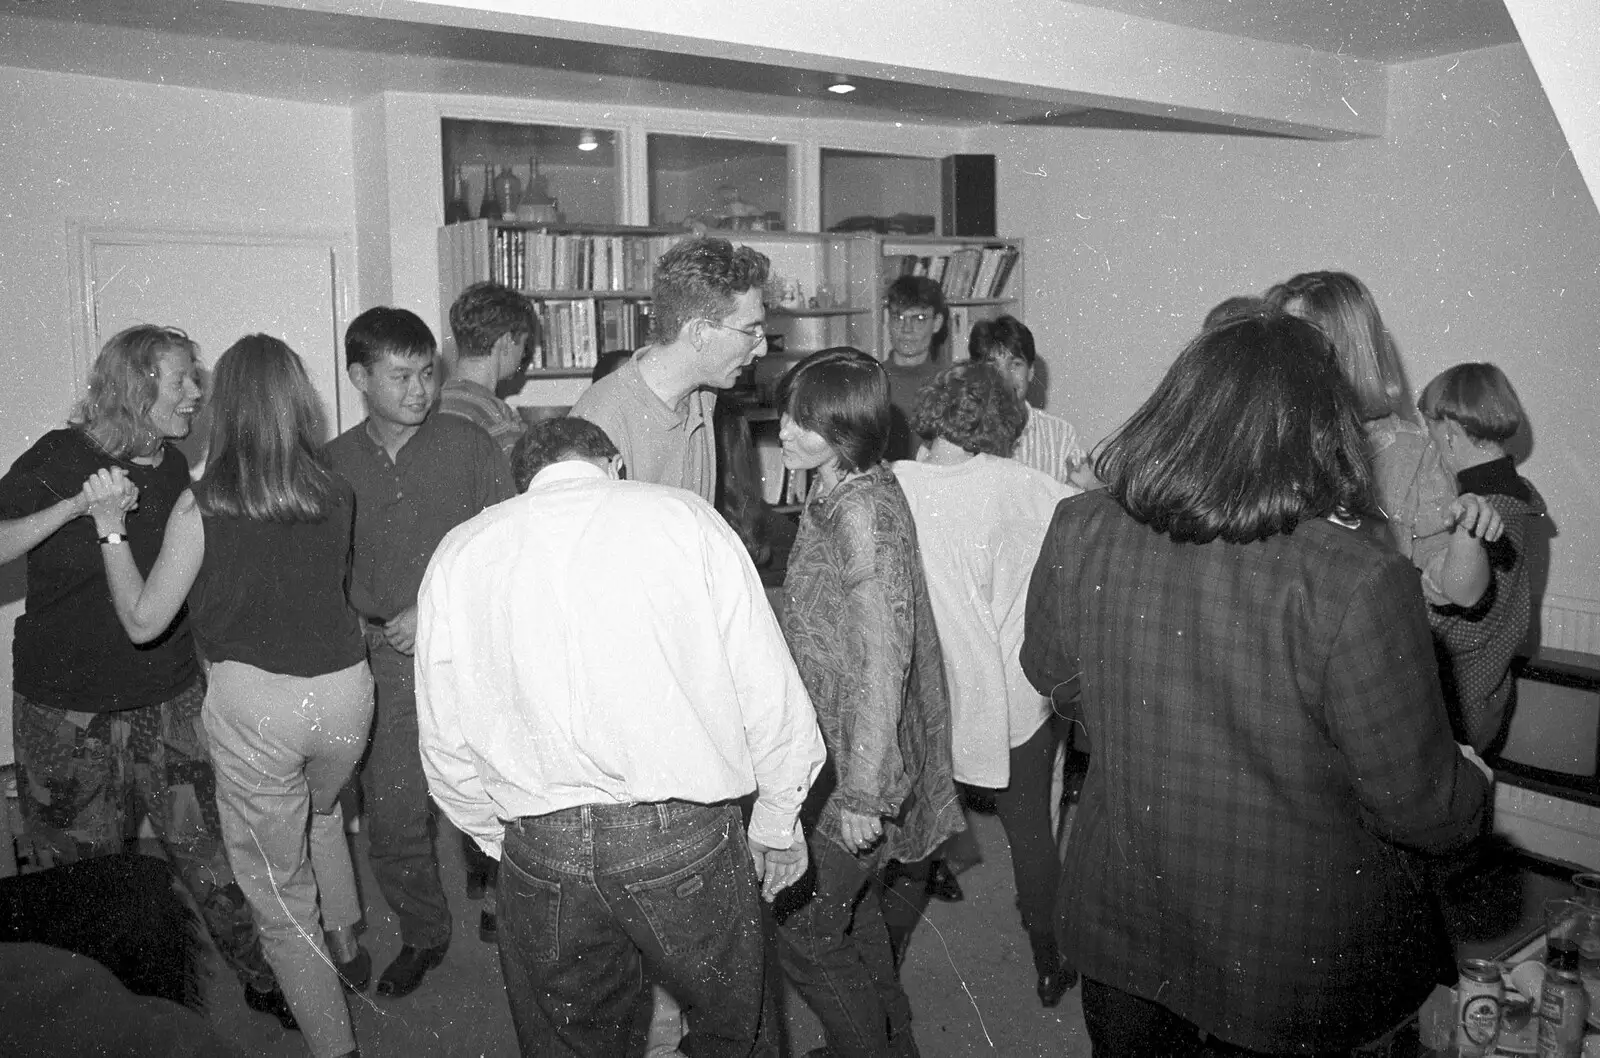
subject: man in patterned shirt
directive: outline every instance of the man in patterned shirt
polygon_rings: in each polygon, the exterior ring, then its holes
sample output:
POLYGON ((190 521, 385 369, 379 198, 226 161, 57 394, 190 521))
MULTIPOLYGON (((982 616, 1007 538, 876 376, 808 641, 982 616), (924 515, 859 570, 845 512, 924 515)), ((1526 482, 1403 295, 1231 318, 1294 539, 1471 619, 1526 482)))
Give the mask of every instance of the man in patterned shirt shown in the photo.
POLYGON ((1064 420, 1027 404, 1026 395, 1034 376, 1036 357, 1035 343, 1030 329, 1009 314, 973 325, 969 338, 970 359, 988 362, 1010 380, 1028 412, 1027 422, 1013 452, 1013 458, 1027 466, 1047 474, 1064 484, 1071 484, 1087 490, 1099 487, 1072 425, 1064 420))
POLYGON ((505 286, 482 281, 465 288, 449 308, 449 320, 456 352, 449 364, 450 378, 441 388, 438 411, 471 420, 491 435, 507 458, 527 425, 516 410, 495 394, 497 385, 518 374, 526 361, 526 350, 538 344, 540 330, 537 316, 527 297, 505 286))

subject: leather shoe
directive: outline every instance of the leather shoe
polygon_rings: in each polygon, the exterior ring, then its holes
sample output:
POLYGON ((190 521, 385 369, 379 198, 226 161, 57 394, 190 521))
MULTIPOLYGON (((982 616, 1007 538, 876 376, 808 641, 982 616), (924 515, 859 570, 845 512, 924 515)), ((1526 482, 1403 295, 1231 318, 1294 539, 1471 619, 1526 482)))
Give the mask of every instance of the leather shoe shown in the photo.
POLYGON ((247 1007, 256 1012, 269 1013, 276 1017, 285 1031, 301 1031, 281 988, 277 987, 264 991, 246 985, 244 997, 247 1007))
POLYGON ((1036 992, 1044 1008, 1052 1008, 1057 1006, 1066 993, 1079 982, 1079 973, 1075 970, 1062 965, 1057 970, 1040 974, 1037 981, 1036 992))
POLYGON ((348 961, 342 962, 335 958, 334 965, 340 977, 342 986, 347 993, 364 993, 371 981, 372 973, 372 961, 369 952, 363 947, 358 946, 356 955, 348 961))
POLYGON ((481 941, 487 944, 498 944, 497 925, 497 913, 483 909, 480 913, 478 929, 478 935, 481 941))
POLYGON ((946 861, 937 859, 930 867, 925 890, 930 897, 946 902, 961 902, 964 898, 964 893, 955 874, 946 861))
POLYGON ((396 959, 384 970, 378 982, 377 993, 383 997, 399 998, 409 995, 420 985, 427 971, 442 963, 448 943, 423 949, 405 944, 396 959))

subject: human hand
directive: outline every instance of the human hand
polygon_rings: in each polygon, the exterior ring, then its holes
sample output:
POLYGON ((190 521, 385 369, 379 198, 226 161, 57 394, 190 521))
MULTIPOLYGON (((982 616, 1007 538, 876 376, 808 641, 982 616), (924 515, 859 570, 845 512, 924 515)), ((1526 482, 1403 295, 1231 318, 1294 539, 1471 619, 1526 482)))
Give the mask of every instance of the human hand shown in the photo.
POLYGON ((417 621, 417 607, 412 605, 389 618, 382 629, 385 639, 391 648, 404 655, 412 655, 414 651, 417 621))
POLYGON ((1475 751, 1470 745, 1458 743, 1458 749, 1464 757, 1476 767, 1491 783, 1495 777, 1491 768, 1475 751))
POLYGON ((1485 543, 1497 540, 1502 534, 1504 526, 1500 515, 1489 501, 1477 494, 1463 493, 1452 504, 1449 511, 1455 532, 1463 532, 1485 543))
POLYGON ((878 816, 861 814, 848 810, 841 810, 841 827, 845 844, 859 853, 866 851, 882 837, 882 820, 878 816))
POLYGON ((803 834, 797 826, 793 842, 788 849, 777 849, 766 845, 753 838, 747 837, 756 875, 762 882, 762 894, 765 901, 771 903, 781 891, 798 881, 806 872, 809 862, 808 847, 803 834))
POLYGON ((84 513, 92 517, 101 535, 123 531, 125 513, 138 505, 138 489, 128 478, 124 468, 101 468, 87 479, 75 500, 84 513))

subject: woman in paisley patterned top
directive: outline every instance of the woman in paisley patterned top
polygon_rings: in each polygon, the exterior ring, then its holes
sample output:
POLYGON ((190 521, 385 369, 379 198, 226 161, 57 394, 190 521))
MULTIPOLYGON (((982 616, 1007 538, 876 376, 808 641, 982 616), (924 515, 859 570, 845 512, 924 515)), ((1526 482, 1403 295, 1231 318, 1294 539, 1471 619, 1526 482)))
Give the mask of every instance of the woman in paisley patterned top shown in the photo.
POLYGON ((831 1056, 916 1055, 908 1001, 898 981, 882 916, 879 870, 888 860, 918 861, 964 826, 952 777, 950 713, 938 640, 909 505, 891 470, 881 462, 891 424, 887 377, 880 363, 853 348, 836 348, 807 356, 785 376, 779 394, 784 465, 793 472, 815 472, 788 567, 782 627, 812 701, 830 755, 802 811, 815 872, 813 886, 797 885, 778 900, 779 956, 786 973, 822 1021, 831 1056))

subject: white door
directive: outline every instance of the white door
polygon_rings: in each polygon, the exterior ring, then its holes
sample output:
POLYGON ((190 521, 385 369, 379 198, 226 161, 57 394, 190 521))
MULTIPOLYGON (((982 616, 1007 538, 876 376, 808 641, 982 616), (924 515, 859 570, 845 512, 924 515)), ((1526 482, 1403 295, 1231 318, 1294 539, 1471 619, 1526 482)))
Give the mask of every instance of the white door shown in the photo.
MULTIPOLYGON (((83 357, 85 369, 105 340, 130 324, 150 323, 181 328, 199 344, 202 364, 209 368, 232 343, 246 334, 265 333, 284 340, 300 355, 323 406, 325 433, 329 438, 354 421, 349 412, 359 402, 350 389, 340 362, 342 340, 340 259, 349 259, 341 243, 330 238, 249 234, 133 232, 84 232, 81 263, 85 313, 83 357)), ((194 464, 201 454, 210 417, 202 413, 184 449, 194 464)))

